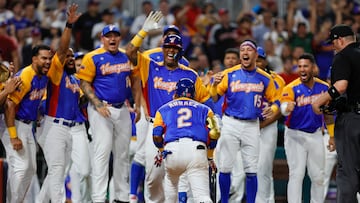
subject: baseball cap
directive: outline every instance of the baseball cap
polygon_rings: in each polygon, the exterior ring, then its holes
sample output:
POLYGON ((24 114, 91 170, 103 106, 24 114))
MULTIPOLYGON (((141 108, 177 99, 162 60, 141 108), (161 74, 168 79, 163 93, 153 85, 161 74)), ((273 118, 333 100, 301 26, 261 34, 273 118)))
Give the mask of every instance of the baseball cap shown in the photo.
POLYGON ((266 59, 266 55, 265 50, 261 47, 260 46, 258 47, 257 48, 258 57, 265 59, 266 59))
POLYGON ((329 38, 325 41, 328 43, 331 43, 332 41, 341 37, 350 36, 350 35, 354 35, 354 33, 350 26, 344 24, 340 24, 332 27, 329 34, 329 38))
POLYGON ((164 25, 163 31, 163 35, 166 35, 169 31, 173 31, 178 35, 180 35, 180 31, 178 27, 174 25, 166 25, 165 27, 164 25))
POLYGON ((79 51, 79 52, 74 53, 74 58, 76 59, 84 57, 85 53, 84 55, 84 52, 79 51))
POLYGON ((121 35, 120 30, 118 27, 112 24, 105 26, 102 31, 102 36, 104 36, 109 33, 112 32, 114 32, 120 35, 121 35))
POLYGON ((31 34, 33 36, 37 36, 41 35, 41 30, 37 27, 36 27, 32 29, 31 34))
POLYGON ((108 8, 107 8, 103 10, 102 15, 102 16, 107 15, 113 15, 113 12, 108 8))
POLYGON ((220 8, 218 11, 218 15, 221 16, 227 14, 229 12, 228 9, 224 8, 220 8))

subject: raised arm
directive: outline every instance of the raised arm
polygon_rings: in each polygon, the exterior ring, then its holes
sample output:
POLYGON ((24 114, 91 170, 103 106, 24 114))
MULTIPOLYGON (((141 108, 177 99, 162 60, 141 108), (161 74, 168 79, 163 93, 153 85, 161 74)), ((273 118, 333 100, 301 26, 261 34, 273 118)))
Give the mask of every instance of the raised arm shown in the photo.
POLYGON ((143 40, 147 35, 149 31, 158 29, 159 27, 158 23, 163 16, 162 15, 161 11, 151 11, 151 12, 146 19, 141 30, 136 34, 126 48, 126 54, 133 65, 136 66, 137 64, 137 53, 141 45, 143 40))
POLYGON ((72 30, 73 24, 77 21, 81 14, 79 13, 77 13, 78 5, 73 3, 73 4, 70 5, 68 9, 67 14, 68 17, 67 22, 61 37, 59 47, 57 51, 56 52, 59 58, 60 62, 64 62, 66 58, 67 51, 68 51, 72 34, 72 30))

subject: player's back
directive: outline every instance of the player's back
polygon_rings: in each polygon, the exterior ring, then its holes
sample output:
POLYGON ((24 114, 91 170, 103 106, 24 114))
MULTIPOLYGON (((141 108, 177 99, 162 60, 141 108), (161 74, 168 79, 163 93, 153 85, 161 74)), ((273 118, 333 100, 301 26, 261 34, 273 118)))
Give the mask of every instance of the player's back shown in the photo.
POLYGON ((166 126, 166 130, 164 138, 165 143, 177 140, 180 138, 188 137, 194 140, 201 141, 207 144, 208 138, 208 131, 206 127, 206 121, 210 108, 200 103, 190 99, 183 97, 172 101, 171 101, 161 107, 159 110, 165 126, 166 126))

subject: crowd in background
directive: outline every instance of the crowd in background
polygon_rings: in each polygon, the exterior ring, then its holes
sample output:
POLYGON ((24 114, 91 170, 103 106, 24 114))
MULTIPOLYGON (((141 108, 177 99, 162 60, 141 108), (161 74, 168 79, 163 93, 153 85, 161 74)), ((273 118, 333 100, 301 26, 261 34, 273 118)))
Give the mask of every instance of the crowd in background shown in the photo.
MULTIPOLYGON (((318 78, 327 80, 334 53, 332 45, 325 42, 331 27, 336 24, 343 23, 351 26, 354 32, 358 34, 360 29, 360 5, 354 1, 348 0, 309 0, 308 7, 300 7, 297 1, 291 0, 287 1, 286 16, 279 16, 277 0, 261 0, 259 5, 251 7, 248 1, 243 1, 243 8, 236 14, 236 18, 232 19, 228 8, 217 8, 213 1, 186 0, 184 4, 171 4, 166 0, 159 0, 159 4, 155 5, 150 1, 143 1, 141 5, 142 9, 142 14, 133 17, 123 6, 123 0, 113 0, 109 6, 103 10, 99 9, 103 1, 95 0, 88 0, 86 10, 74 26, 71 46, 76 51, 88 52, 101 45, 99 40, 102 29, 105 25, 114 24, 120 27, 122 40, 121 45, 125 46, 141 28, 147 15, 153 10, 160 10, 164 16, 160 23, 160 30, 149 32, 141 48, 145 50, 158 47, 162 37, 162 26, 175 24, 179 28, 182 34, 184 56, 189 60, 191 68, 195 69, 200 76, 204 77, 210 72, 215 73, 224 69, 223 60, 226 48, 238 48, 241 42, 246 39, 252 39, 260 46, 264 48, 270 67, 282 76, 287 84, 298 77, 296 70, 297 58, 306 52, 312 53, 315 57, 318 68, 318 78)), ((58 0, 56 9, 48 8, 41 0, 0 0, 0 61, 6 64, 13 61, 16 69, 21 69, 31 63, 31 50, 33 46, 40 44, 47 44, 55 51, 58 47, 61 33, 66 23, 66 9, 70 2, 66 0, 58 0)))

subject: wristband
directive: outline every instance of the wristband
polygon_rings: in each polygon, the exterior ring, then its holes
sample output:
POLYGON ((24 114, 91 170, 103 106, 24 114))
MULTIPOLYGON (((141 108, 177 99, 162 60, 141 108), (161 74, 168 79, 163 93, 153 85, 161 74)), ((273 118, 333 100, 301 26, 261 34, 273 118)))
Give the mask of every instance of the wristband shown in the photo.
POLYGON ((328 90, 329 95, 330 95, 333 100, 339 97, 340 95, 340 94, 337 89, 333 86, 331 86, 328 90))
POLYGON ((279 107, 275 104, 274 104, 270 107, 274 114, 275 113, 279 110, 279 107))
POLYGON ((147 32, 142 29, 142 30, 139 31, 134 37, 131 41, 131 44, 135 47, 140 47, 144 38, 146 37, 147 33, 147 32))
POLYGON ((9 127, 7 128, 9 133, 10 138, 17 138, 17 132, 15 126, 11 126, 13 127, 9 127))
POLYGON ((70 29, 74 28, 73 27, 73 23, 70 23, 66 22, 66 27, 70 29))
POLYGON ((336 125, 332 124, 328 124, 326 125, 328 133, 330 137, 334 137, 334 126, 336 125))

